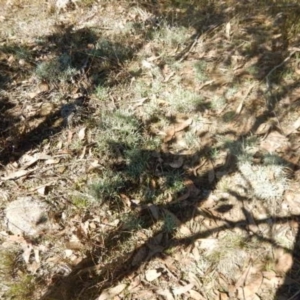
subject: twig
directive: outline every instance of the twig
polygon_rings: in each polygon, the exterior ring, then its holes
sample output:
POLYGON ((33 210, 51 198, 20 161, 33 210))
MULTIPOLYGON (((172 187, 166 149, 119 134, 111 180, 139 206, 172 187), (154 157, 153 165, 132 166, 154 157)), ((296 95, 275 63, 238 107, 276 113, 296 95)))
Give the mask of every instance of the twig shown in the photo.
POLYGON ((300 48, 296 48, 294 47, 290 49, 293 50, 289 55, 289 56, 284 59, 281 63, 272 68, 266 76, 266 78, 267 88, 270 89, 270 82, 269 78, 275 70, 276 70, 285 64, 296 52, 300 52, 300 48))
MULTIPOLYGON (((281 62, 281 63, 273 67, 268 73, 265 78, 266 78, 266 82, 267 92, 269 92, 271 97, 272 97, 272 94, 270 81, 270 77, 273 73, 276 70, 285 64, 296 52, 300 52, 300 48, 299 48, 294 47, 289 49, 293 51, 281 62)), ((268 107, 268 101, 266 98, 266 104, 268 107)))
POLYGON ((252 84, 248 89, 245 94, 241 101, 241 102, 236 110, 236 114, 240 114, 242 110, 243 109, 244 103, 248 96, 251 92, 252 90, 255 85, 256 84, 252 84))
POLYGON ((178 62, 182 62, 192 50, 194 48, 197 43, 199 38, 200 38, 201 34, 202 33, 198 33, 188 46, 175 57, 175 60, 178 60, 178 62))
POLYGON ((198 34, 195 38, 193 42, 192 42, 190 46, 186 51, 181 57, 178 61, 181 62, 184 60, 193 49, 198 42, 198 40, 200 36, 200 34, 198 34))

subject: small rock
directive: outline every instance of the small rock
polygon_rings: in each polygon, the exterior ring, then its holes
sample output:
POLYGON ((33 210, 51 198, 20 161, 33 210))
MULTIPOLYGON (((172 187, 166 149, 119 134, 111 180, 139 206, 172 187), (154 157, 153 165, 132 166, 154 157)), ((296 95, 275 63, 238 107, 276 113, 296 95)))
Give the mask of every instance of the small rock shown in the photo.
POLYGON ((30 197, 22 197, 10 203, 7 207, 5 211, 5 222, 9 231, 16 235, 20 235, 24 234, 30 236, 37 236, 43 231, 49 228, 49 223, 46 204, 43 203, 30 197))

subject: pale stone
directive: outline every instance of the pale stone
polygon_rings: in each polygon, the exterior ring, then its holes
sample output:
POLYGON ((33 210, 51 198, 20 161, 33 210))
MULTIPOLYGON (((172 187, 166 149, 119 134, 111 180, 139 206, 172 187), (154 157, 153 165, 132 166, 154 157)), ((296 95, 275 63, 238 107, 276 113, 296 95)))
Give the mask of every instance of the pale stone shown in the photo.
POLYGON ((34 199, 31 197, 23 197, 10 203, 7 207, 5 211, 5 220, 7 227, 9 231, 16 235, 20 235, 37 236, 49 227, 49 222, 47 212, 47 208, 46 204, 34 199))

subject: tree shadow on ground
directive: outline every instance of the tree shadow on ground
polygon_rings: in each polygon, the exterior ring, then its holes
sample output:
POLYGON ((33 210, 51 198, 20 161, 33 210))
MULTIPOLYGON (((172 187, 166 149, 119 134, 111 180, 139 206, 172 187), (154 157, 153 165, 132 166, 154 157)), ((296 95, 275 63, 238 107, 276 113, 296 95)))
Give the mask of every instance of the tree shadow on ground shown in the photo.
POLYGON ((134 44, 130 49, 116 42, 100 38, 101 33, 96 33, 90 29, 82 29, 76 30, 70 25, 58 25, 53 34, 46 36, 42 36, 36 44, 18 46, 17 44, 5 44, 0 47, 0 54, 4 57, 1 63, 3 72, 0 77, 1 101, 0 163, 4 166, 11 162, 17 161, 24 154, 30 150, 39 148, 43 142, 48 141, 62 130, 77 121, 82 122, 93 112, 93 108, 89 106, 89 96, 97 85, 113 84, 113 74, 118 72, 123 62, 131 57, 136 49, 134 44), (20 85, 21 80, 26 87, 20 85))
MULTIPOLYGON (((137 270, 157 257, 166 259, 169 252, 178 247, 186 248, 192 245, 198 240, 212 237, 216 234, 238 228, 246 233, 245 243, 254 240, 270 245, 275 249, 281 249, 288 253, 292 253, 290 249, 280 246, 274 239, 263 236, 259 231, 255 231, 249 228, 250 222, 248 216, 252 216, 251 209, 247 207, 248 197, 243 198, 233 191, 227 191, 241 202, 244 217, 236 221, 232 221, 223 216, 234 207, 223 204, 215 209, 219 216, 201 207, 210 195, 209 191, 213 186, 200 187, 195 181, 207 182, 210 170, 200 178, 193 178, 193 183, 201 192, 182 200, 176 201, 180 196, 174 196, 175 200, 165 204, 155 204, 147 203, 140 205, 132 205, 132 213, 138 219, 143 220, 142 228, 146 230, 154 226, 159 221, 164 222, 163 229, 157 231, 133 251, 117 257, 109 263, 102 262, 103 252, 108 253, 118 247, 116 240, 121 244, 135 234, 135 230, 128 233, 126 229, 126 222, 119 230, 111 232, 101 245, 95 245, 93 249, 82 262, 75 266, 70 274, 64 277, 58 277, 42 299, 93 299, 105 289, 115 286, 127 276, 132 277, 137 270), (197 232, 188 236, 179 238, 176 234, 178 227, 174 224, 169 224, 166 217, 170 212, 181 224, 185 224, 192 219, 200 216, 204 219, 214 221, 217 227, 197 232)), ((286 217, 277 217, 271 215, 265 218, 259 219, 252 218, 251 223, 257 226, 268 225, 286 224, 293 221, 299 222, 300 215, 293 215, 286 217)), ((150 152, 148 155, 152 165, 159 164, 158 160, 154 163, 155 157, 160 157, 162 153, 150 152)), ((184 156, 183 160, 189 160, 204 155, 196 152, 195 157, 184 156)), ((181 156, 168 154, 168 158, 177 161, 181 156)), ((227 171, 226 175, 236 171, 236 165, 227 171)), ((294 295, 296 290, 292 289, 289 295, 294 295)), ((185 189, 178 194, 186 194, 185 189)), ((297 265, 298 254, 294 258, 297 265)), ((299 283, 294 285, 299 289, 299 283)), ((191 177, 184 177, 184 179, 191 179, 191 177)), ((218 178, 213 184, 217 184, 218 178)), ((135 165, 134 160, 130 163, 135 165)), ((287 295, 285 290, 283 295, 287 295)))
MULTIPOLYGON (((58 279, 48 290, 42 299, 89 299, 100 293, 103 289, 114 286, 121 280, 130 275, 145 263, 157 256, 166 257, 166 250, 181 246, 188 246, 194 243, 197 239, 206 238, 215 233, 238 227, 247 232, 249 239, 255 238, 262 242, 270 244, 276 248, 281 248, 272 238, 267 239, 256 232, 249 232, 247 216, 251 215, 251 211, 243 208, 244 217, 236 222, 229 221, 222 217, 211 216, 201 208, 201 204, 209 197, 210 192, 222 177, 216 178, 213 183, 206 183, 211 170, 209 170, 200 178, 187 177, 204 193, 179 202, 175 201, 164 205, 157 205, 158 220, 154 220, 149 206, 138 208, 136 214, 140 214, 145 222, 144 228, 150 227, 162 217, 166 211, 170 211, 184 224, 196 216, 199 215, 214 221, 219 221, 224 224, 213 229, 200 232, 184 238, 176 238, 173 232, 164 231, 156 232, 150 239, 143 243, 140 247, 108 264, 99 263, 98 261, 104 248, 106 252, 114 248, 116 236, 123 243, 129 237, 121 231, 113 232, 108 236, 101 246, 95 246, 93 251, 88 254, 86 259, 77 265, 69 275, 58 279), (136 253, 143 253, 142 257, 138 263, 133 262, 136 253), (163 235, 162 241, 158 246, 153 240, 159 235, 163 235), (199 185, 204 182, 208 185, 204 188, 199 185), (155 251, 150 250, 155 246, 155 251)), ((285 70, 285 65, 281 64, 287 56, 288 40, 286 32, 281 32, 280 40, 274 41, 274 48, 270 50, 261 45, 269 38, 268 31, 264 29, 263 25, 258 24, 255 29, 250 29, 253 25, 249 24, 248 33, 253 36, 253 42, 248 50, 241 51, 245 58, 258 57, 258 59, 249 66, 257 79, 279 84, 282 84, 282 90, 274 91, 272 87, 268 87, 270 93, 266 98, 267 108, 257 117, 253 125, 244 133, 236 139, 236 144, 256 130, 263 123, 274 116, 273 110, 277 102, 287 96, 291 90, 299 86, 283 84, 281 75, 285 70)), ((216 12, 213 4, 208 8, 197 10, 192 4, 182 15, 176 12, 176 24, 189 27, 191 23, 187 21, 187 16, 195 20, 195 28, 197 33, 191 38, 191 44, 204 33, 208 32, 228 21, 223 15, 216 12)), ((253 220, 255 224, 268 224, 271 218, 273 223, 281 224, 293 221, 299 222, 299 215, 292 215, 288 217, 278 217, 253 220)), ((296 284, 296 289, 300 290, 297 282, 298 256, 297 251, 299 242, 298 234, 293 252, 294 258, 294 265, 290 273, 296 284)), ((196 161, 200 157, 206 154, 209 149, 205 149, 189 158, 184 156, 184 160, 196 161)), ((296 296, 294 288, 288 292, 283 288, 278 290, 278 300, 283 295, 296 296)), ((277 6, 267 7, 261 6, 275 16, 283 9, 277 6)), ((151 158, 151 165, 160 164, 160 162, 152 163, 163 154, 151 152, 146 154, 151 158)), ((236 162, 233 160, 230 167, 226 166, 226 175, 237 171, 236 162)), ((172 12, 164 15, 168 18, 170 24, 174 26, 174 16, 172 12)), ((183 156, 167 153, 167 159, 177 160, 183 156)), ((287 164, 294 170, 299 170, 299 165, 286 160, 287 164)), ((188 45, 185 51, 177 55, 177 59, 183 58, 192 45, 188 45)), ((241 13, 252 5, 244 7, 239 6, 237 12, 241 13)), ((244 74, 240 74, 235 78, 236 82, 242 80, 244 74)), ((229 211, 232 207, 228 206, 225 210, 220 209, 220 213, 229 211)), ((124 145, 111 145, 118 148, 124 148, 124 145)), ((286 19, 281 19, 277 21, 285 23, 286 19)), ((285 286, 290 287, 288 278, 285 286)), ((281 26, 275 28, 274 35, 281 26)), ((229 17, 235 15, 234 9, 229 17)), ((155 14, 162 15, 155 9, 155 14)), ((212 44, 211 47, 217 48, 216 44, 212 44)), ((249 199, 238 199, 243 202, 249 199)), ((292 252, 288 249, 283 248, 287 252, 292 252)), ((230 193, 238 198, 236 193, 230 193)), ((211 89, 217 88, 213 84, 211 89)), ((233 158, 235 154, 228 154, 233 158)), ((181 191, 182 195, 187 191, 181 191)))
MULTIPOLYGON (((248 232, 248 222, 246 215, 252 213, 244 209, 245 218, 235 222, 227 221, 226 218, 213 216, 201 209, 201 204, 209 197, 210 192, 222 177, 217 178, 212 182, 206 182, 210 172, 215 170, 211 169, 199 178, 189 177, 203 193, 179 202, 171 202, 165 205, 157 205, 158 219, 162 218, 166 211, 171 211, 183 224, 198 215, 224 224, 213 229, 200 232, 184 238, 178 238, 173 234, 176 230, 156 232, 152 238, 146 241, 135 251, 127 254, 106 265, 97 262, 101 255, 101 251, 113 251, 117 236, 121 243, 129 237, 120 230, 112 232, 101 246, 95 245, 93 250, 87 254, 87 258, 76 266, 68 276, 56 280, 42 299, 90 299, 99 293, 105 288, 113 286, 119 281, 131 274, 143 264, 157 256, 166 257, 165 251, 180 245, 188 246, 200 238, 206 238, 215 233, 237 227, 248 232), (154 237, 163 234, 162 243, 153 252, 154 237), (135 253, 144 252, 144 256, 137 264, 133 263, 135 253), (204 189, 200 185, 204 182, 208 183, 204 189)), ((65 105, 71 105, 78 100, 85 104, 88 99, 88 93, 95 84, 106 82, 111 74, 111 70, 133 55, 133 51, 123 51, 121 44, 117 45, 109 41, 102 41, 102 47, 87 51, 88 45, 97 41, 98 37, 87 29, 75 31, 70 27, 61 27, 59 33, 46 37, 44 44, 40 45, 41 49, 54 55, 53 66, 60 66, 60 72, 64 72, 70 67, 75 71, 66 83, 80 82, 77 88, 83 94, 75 100, 68 96, 67 104, 59 103, 55 110, 50 112, 39 125, 20 136, 14 135, 9 130, 18 119, 13 120, 7 110, 12 107, 8 100, 3 100, 4 109, 0 111, 8 121, 4 121, 1 136, 5 141, 0 158, 2 165, 18 159, 31 148, 40 146, 42 141, 61 131, 65 124, 64 122, 73 111, 68 109, 66 116, 62 117, 62 110, 65 105), (111 51, 116 47, 120 50, 120 55, 111 57, 111 51), (62 118, 62 125, 53 129, 53 123, 62 118), (102 57, 108 58, 109 64, 102 65, 102 57), (12 142, 6 142, 12 136, 17 139, 12 142), (91 78, 91 83, 86 78, 91 78)), ((268 79, 271 83, 281 83, 281 75, 285 70, 284 64, 272 72, 273 68, 281 64, 284 60, 288 45, 288 40, 285 32, 281 36, 282 40, 276 42, 273 50, 263 49, 260 45, 269 38, 263 26, 258 25, 254 33, 249 23, 248 33, 253 34, 253 43, 250 48, 241 52, 246 59, 262 53, 256 62, 250 65, 257 79, 262 80, 268 79), (269 58, 272 63, 265 64, 269 58)), ((219 26, 223 25, 235 15, 235 11, 225 17, 222 11, 229 7, 214 6, 212 1, 210 6, 198 10, 191 4, 184 13, 176 12, 176 24, 183 26, 190 26, 189 18, 193 20, 196 32, 191 38, 191 43, 180 53, 176 57, 177 61, 187 56, 193 44, 202 34, 211 32, 219 26)), ((287 95, 296 85, 285 85, 280 92, 272 91, 271 96, 267 97, 268 107, 261 115, 257 116, 256 121, 242 136, 237 137, 236 143, 254 132, 261 124, 274 115, 273 110, 276 103, 287 95)), ((145 222, 145 228, 152 226, 157 220, 153 219, 149 207, 137 208, 137 212, 145 222)), ((61 83, 56 79, 59 74, 55 71, 50 79, 41 73, 42 80, 50 83, 54 88, 61 83)), ((206 154, 210 150, 206 148, 190 157, 182 157, 195 162, 200 157, 206 154)), ((299 221, 299 216, 276 218, 275 223, 286 223, 294 220, 299 221)), ((258 234, 252 232, 249 238, 255 237, 278 248, 272 239, 268 240, 258 234)), ((295 264, 291 271, 292 276, 297 268, 298 255, 296 250, 299 243, 298 238, 295 244, 294 259, 295 264)), ((170 25, 174 26, 174 11, 162 15, 168 20, 170 25)), ((161 157, 164 153, 148 152, 148 156, 158 164, 157 157, 161 157)), ((231 168, 226 165, 226 175, 237 170, 233 159, 231 168)), ((177 160, 183 156, 166 153, 167 159, 177 160)), ((238 74, 231 83, 241 81, 243 74, 238 74)), ((268 223, 270 219, 253 220, 259 224, 268 223)), ((218 49, 218 44, 213 43, 209 47, 218 49)), ((294 169, 299 169, 297 164, 290 166, 294 169)), ((229 57, 219 56, 226 62, 229 57)), ((160 17, 161 13, 156 11, 155 14, 160 17)), ((9 83, 5 82, 4 88, 8 87, 9 83)), ((219 86, 211 85, 212 90, 219 86)), ((110 85, 116 84, 112 79, 110 85)), ((44 64, 44 68, 52 65, 44 64)), ((117 145, 120 149, 125 145, 117 145)), ((227 206, 225 212, 231 209, 227 206)), ((295 295, 293 290, 290 295, 295 295)), ((183 190, 179 194, 187 192, 183 190)), ((141 43, 135 51, 143 44, 141 43)))

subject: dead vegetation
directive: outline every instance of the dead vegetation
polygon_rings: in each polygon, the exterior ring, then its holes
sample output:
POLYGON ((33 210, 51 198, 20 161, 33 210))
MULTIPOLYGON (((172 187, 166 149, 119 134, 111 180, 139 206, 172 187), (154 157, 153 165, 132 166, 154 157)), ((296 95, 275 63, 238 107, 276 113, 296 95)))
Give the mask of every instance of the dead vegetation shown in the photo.
POLYGON ((249 1, 157 1, 60 1, 13 1, 1 1, 0 66, 0 161, 1 165, 0 194, 2 214, 0 260, 1 297, 5 299, 102 299, 297 299, 299 295, 299 132, 299 6, 297 1, 261 1, 255 4, 249 1), (45 211, 37 220, 26 210, 41 202, 45 211), (12 206, 20 202, 26 209, 18 207, 14 216, 12 206))

